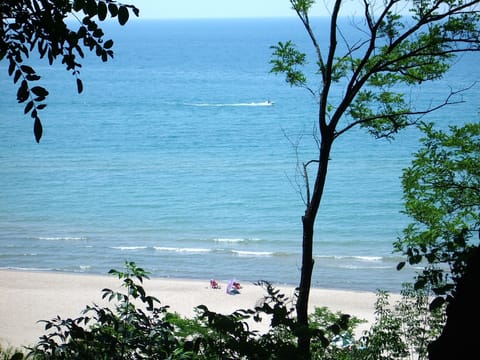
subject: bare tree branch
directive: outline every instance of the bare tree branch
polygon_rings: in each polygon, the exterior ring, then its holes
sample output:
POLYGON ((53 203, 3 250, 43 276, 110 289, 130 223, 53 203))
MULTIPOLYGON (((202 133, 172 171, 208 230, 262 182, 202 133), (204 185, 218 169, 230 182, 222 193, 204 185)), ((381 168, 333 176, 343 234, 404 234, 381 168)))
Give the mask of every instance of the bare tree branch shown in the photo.
MULTIPOLYGON (((450 100, 452 97, 457 95, 470 89, 477 84, 475 82, 468 87, 457 91, 451 90, 450 93, 442 103, 424 110, 418 111, 414 111, 400 112, 393 114, 388 115, 382 114, 358 120, 351 123, 342 129, 337 131, 335 135, 336 138, 340 136, 355 126, 364 124, 388 117, 392 118, 396 117, 405 116, 419 116, 420 118, 428 114, 436 111, 446 106, 459 104, 464 102, 463 100, 453 101, 450 100)), ((420 119, 414 120, 406 125, 409 126, 417 124, 420 119)), ((395 128, 384 137, 388 137, 396 132, 395 128)))

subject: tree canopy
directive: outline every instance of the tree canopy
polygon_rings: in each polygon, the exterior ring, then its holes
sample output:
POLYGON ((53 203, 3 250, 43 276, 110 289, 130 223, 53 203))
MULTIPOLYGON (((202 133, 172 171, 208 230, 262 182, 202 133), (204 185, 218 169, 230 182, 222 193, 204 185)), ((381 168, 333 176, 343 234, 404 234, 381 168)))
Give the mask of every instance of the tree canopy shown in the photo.
MULTIPOLYGON (((411 166, 404 170, 402 181, 404 191, 405 213, 412 218, 412 222, 404 231, 404 237, 395 242, 395 249, 405 255, 410 265, 425 264, 425 268, 416 281, 416 288, 432 287, 438 296, 449 295, 465 272, 466 266, 472 250, 477 247, 480 228, 480 170, 479 166, 480 154, 480 123, 470 123, 463 126, 449 126, 449 132, 435 129, 431 123, 422 126, 425 136, 421 141, 423 147, 415 154, 411 166)), ((441 304, 444 298, 440 296, 434 304, 441 304)), ((401 262, 399 268, 404 266, 406 262, 401 262)))
MULTIPOLYGON (((438 80, 449 70, 454 56, 461 53, 480 51, 480 41, 478 0, 433 0, 411 1, 388 0, 381 2, 364 0, 362 18, 355 18, 358 38, 352 41, 345 34, 339 23, 339 19, 348 5, 340 0, 335 0, 329 7, 331 15, 329 28, 319 29, 313 25, 308 13, 316 2, 312 0, 290 0, 292 7, 303 24, 314 50, 314 62, 317 66, 318 78, 306 77, 304 67, 309 57, 291 41, 281 42, 273 46, 272 72, 285 74, 287 83, 307 89, 318 103, 318 116, 314 134, 318 147, 318 157, 303 163, 303 174, 305 181, 305 212, 303 216, 302 264, 297 305, 297 314, 300 324, 308 329, 308 302, 314 263, 313 254, 314 228, 324 193, 332 147, 337 138, 355 127, 362 127, 377 138, 391 138, 398 132, 406 127, 418 124, 425 115, 445 106, 461 101, 454 96, 463 89, 452 90, 427 107, 421 108, 406 96, 405 91, 424 82, 438 80), (322 48, 316 38, 321 31, 329 36, 328 47, 322 48), (335 87, 343 90, 340 96, 334 92, 335 87)), ((305 359, 309 358, 309 332, 300 333, 298 340, 305 359)))
POLYGON ((79 59, 83 58, 85 49, 91 52, 105 62, 114 56, 112 39, 105 39, 105 34, 97 23, 105 20, 109 17, 118 19, 120 25, 126 24, 131 14, 139 15, 139 11, 136 7, 113 0, 76 0, 72 1, 64 0, 6 0, 0 2, 0 15, 2 23, 0 30, 0 61, 6 60, 8 64, 8 73, 18 87, 16 96, 19 103, 25 104, 24 113, 30 115, 34 122, 34 133, 37 143, 41 139, 43 130, 39 112, 47 106, 45 101, 49 93, 45 86, 37 85, 41 77, 32 66, 28 65, 28 59, 37 54, 42 59, 46 59, 51 66, 58 58, 75 78, 78 93, 83 92, 83 84, 80 75, 81 64, 79 59))

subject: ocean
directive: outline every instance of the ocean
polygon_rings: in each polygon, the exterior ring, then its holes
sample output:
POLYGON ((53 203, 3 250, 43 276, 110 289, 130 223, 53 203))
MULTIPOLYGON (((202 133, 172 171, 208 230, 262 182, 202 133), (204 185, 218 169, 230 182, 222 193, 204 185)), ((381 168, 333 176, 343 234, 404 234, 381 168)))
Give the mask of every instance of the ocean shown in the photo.
MULTIPOLYGON (((0 269, 105 274, 111 269, 122 269, 125 261, 133 261, 156 277, 226 280, 235 277, 241 282, 269 281, 275 284, 297 285, 300 277, 303 202, 298 164, 316 158, 317 150, 313 132, 317 111, 316 102, 305 89, 291 88, 282 77, 270 73, 271 46, 279 41, 294 40, 303 51, 312 51, 299 19, 279 19, 153 20, 132 21, 124 27, 108 23, 103 24, 108 37, 115 39, 115 58, 105 64, 91 55, 82 61, 81 75, 86 89, 78 96, 74 78, 59 63, 52 67, 35 59, 28 60, 42 76, 41 84, 49 89, 48 106, 41 114, 45 132, 39 145, 33 138, 31 118, 23 115, 23 105, 16 103, 16 91, 8 77, 6 62, 0 65, 0 269)), ((401 255, 392 253, 392 246, 409 220, 402 212, 401 175, 418 146, 418 133, 412 129, 398 135, 394 141, 376 140, 361 130, 351 130, 334 144, 324 200, 318 216, 314 247, 315 263, 312 286, 335 289, 400 291, 402 282, 412 280, 413 270, 395 271, 401 255)), ((479 80, 480 71, 472 54, 462 57, 445 79, 408 94, 424 104, 437 103, 451 88, 457 89, 479 80)), ((443 123, 450 121, 478 121, 478 85, 462 95, 464 103, 430 114, 426 119, 443 123)), ((326 24, 326 18, 313 19, 317 30, 326 24)))

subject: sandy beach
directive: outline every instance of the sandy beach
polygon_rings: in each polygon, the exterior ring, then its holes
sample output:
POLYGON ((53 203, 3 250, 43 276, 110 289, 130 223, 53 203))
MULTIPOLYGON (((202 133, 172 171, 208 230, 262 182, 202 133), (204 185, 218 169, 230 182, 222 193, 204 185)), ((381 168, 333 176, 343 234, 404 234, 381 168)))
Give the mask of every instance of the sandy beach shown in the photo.
MULTIPOLYGON (((86 305, 94 303, 101 305, 107 304, 102 298, 102 288, 118 290, 121 284, 120 280, 112 276, 80 275, 73 274, 0 270, 0 343, 6 347, 11 346, 16 347, 35 344, 40 336, 45 334, 44 325, 38 320, 50 320, 58 315, 63 318, 77 318, 86 305)), ((221 289, 211 289, 208 278, 206 281, 152 278, 143 282, 148 294, 157 297, 163 305, 169 305, 171 310, 188 317, 194 316, 194 306, 204 304, 211 310, 221 313, 228 314, 238 309, 252 308, 265 294, 264 289, 251 283, 242 282, 242 279, 237 279, 243 287, 238 295, 230 295, 225 292, 227 281, 218 280, 221 289)), ((370 292, 355 292, 314 288, 311 292, 310 303, 311 309, 325 305, 333 311, 341 311, 370 322, 374 321, 374 305, 376 298, 375 294, 370 292)), ((294 287, 277 286, 289 297, 293 297, 294 287)), ((255 326, 260 330, 269 325, 265 321, 255 326)), ((369 328, 366 323, 363 328, 369 328)))

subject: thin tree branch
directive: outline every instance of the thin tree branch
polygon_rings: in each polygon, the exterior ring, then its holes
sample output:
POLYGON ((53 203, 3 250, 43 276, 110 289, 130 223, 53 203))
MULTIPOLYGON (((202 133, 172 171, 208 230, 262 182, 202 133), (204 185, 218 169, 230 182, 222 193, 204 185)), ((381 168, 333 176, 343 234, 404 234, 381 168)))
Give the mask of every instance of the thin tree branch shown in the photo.
MULTIPOLYGON (((422 117, 428 114, 438 110, 446 106, 451 105, 459 104, 464 102, 463 100, 457 101, 449 101, 452 97, 468 90, 473 87, 477 83, 475 82, 468 87, 457 91, 451 91, 444 101, 444 102, 436 106, 420 111, 408 111, 389 114, 382 114, 358 120, 351 123, 342 129, 336 132, 335 135, 336 138, 355 126, 381 119, 398 117, 401 116, 418 116, 422 117)), ((418 123, 418 119, 406 125, 408 126, 418 123)), ((388 134, 391 135, 394 131, 388 134)))

